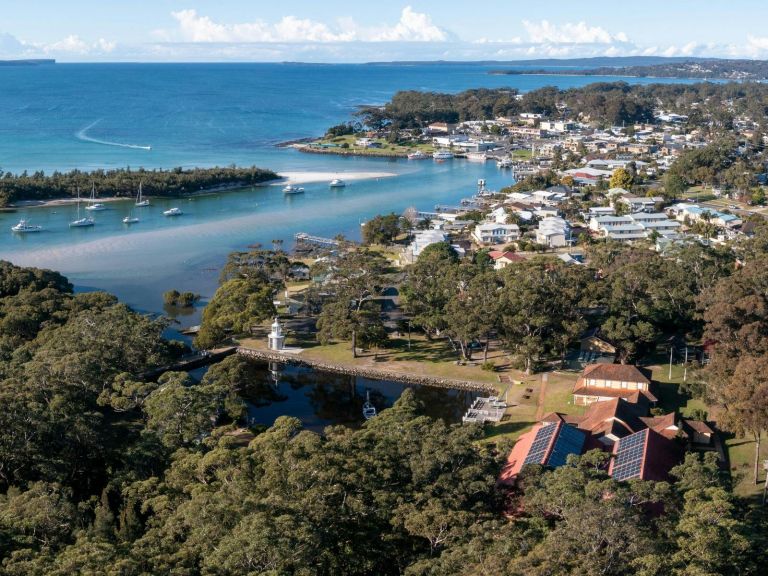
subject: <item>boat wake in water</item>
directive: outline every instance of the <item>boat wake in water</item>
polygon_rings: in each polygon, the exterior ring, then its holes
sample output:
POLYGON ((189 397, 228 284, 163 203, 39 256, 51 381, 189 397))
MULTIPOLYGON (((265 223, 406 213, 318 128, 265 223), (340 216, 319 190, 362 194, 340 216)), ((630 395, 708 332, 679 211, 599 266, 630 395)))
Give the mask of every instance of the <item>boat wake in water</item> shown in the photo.
POLYGON ((104 145, 135 149, 145 150, 149 151, 153 148, 150 146, 138 145, 115 142, 94 138, 87 135, 88 131, 99 123, 101 119, 97 120, 75 133, 76 138, 83 141, 104 145))

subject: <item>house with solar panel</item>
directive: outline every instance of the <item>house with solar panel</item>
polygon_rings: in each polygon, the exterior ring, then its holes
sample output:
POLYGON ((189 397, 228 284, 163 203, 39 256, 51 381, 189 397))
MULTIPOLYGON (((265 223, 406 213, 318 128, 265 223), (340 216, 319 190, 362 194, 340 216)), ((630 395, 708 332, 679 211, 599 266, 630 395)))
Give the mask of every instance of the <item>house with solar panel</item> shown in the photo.
POLYGON ((607 472, 617 480, 626 480, 636 478, 651 480, 666 479, 669 470, 681 461, 685 445, 697 444, 701 438, 690 435, 692 430, 698 427, 692 421, 682 420, 674 413, 653 416, 649 415, 649 404, 637 398, 615 398, 590 404, 584 414, 572 415, 557 413, 548 414, 528 432, 521 435, 508 457, 499 479, 500 483, 512 485, 520 472, 527 464, 537 464, 552 468, 564 465, 569 455, 580 455, 590 450, 599 449, 612 455, 607 472))
POLYGON ((651 392, 651 379, 634 365, 598 363, 586 366, 576 383, 573 392, 575 405, 585 406, 597 402, 618 398, 639 402, 655 403, 657 399, 651 392))

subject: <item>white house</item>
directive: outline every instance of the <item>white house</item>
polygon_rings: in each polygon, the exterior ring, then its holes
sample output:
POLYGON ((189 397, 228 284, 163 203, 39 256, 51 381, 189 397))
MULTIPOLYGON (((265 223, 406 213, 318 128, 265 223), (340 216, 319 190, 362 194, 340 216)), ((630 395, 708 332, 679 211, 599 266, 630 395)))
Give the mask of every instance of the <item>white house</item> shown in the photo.
POLYGON ((493 221, 498 224, 506 224, 507 222, 508 214, 503 206, 499 206, 493 210, 488 214, 488 219, 493 221))
POLYGON ((480 244, 496 244, 512 242, 518 239, 520 235, 520 231, 518 226, 513 224, 481 223, 477 225, 472 233, 472 237, 480 244))
POLYGON ((540 221, 536 233, 536 239, 537 243, 551 247, 562 247, 567 245, 570 238, 570 227, 565 219, 557 217, 546 217, 540 221))

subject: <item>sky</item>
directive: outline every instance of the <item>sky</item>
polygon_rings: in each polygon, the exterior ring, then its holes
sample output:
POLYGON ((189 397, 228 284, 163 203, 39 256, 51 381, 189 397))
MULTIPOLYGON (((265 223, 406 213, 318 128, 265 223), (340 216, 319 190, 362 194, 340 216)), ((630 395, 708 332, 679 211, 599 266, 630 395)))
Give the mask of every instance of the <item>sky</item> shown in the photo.
POLYGON ((112 61, 256 61, 355 62, 402 60, 506 60, 640 55, 768 58, 768 0, 645 0, 631 3, 607 2, 600 0, 540 0, 536 2, 513 0, 410 0, 400 1, 284 0, 45 0, 0 0, 0 59, 43 57, 66 62, 112 61))

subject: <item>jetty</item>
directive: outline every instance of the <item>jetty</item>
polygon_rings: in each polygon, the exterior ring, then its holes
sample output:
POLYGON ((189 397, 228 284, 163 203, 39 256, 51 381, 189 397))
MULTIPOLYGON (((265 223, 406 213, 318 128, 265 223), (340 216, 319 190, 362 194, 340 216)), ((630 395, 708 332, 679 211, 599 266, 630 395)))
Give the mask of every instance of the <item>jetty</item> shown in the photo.
POLYGON ((462 423, 474 423, 497 422, 501 421, 505 413, 507 405, 506 402, 494 396, 488 397, 477 397, 462 419, 462 423))
POLYGON ((339 247, 340 245, 340 241, 335 239, 311 235, 303 232, 299 232, 294 235, 294 239, 297 244, 306 244, 328 248, 339 247))
POLYGON ((143 374, 144 380, 154 380, 160 377, 164 373, 170 371, 187 371, 212 364, 216 363, 237 352, 237 346, 228 346, 225 347, 202 351, 182 357, 175 363, 151 370, 143 374))

